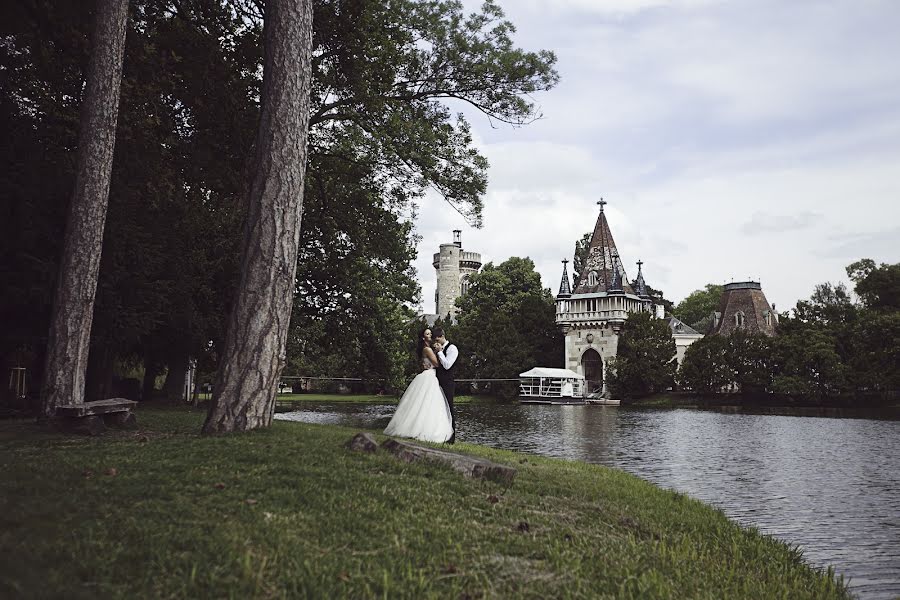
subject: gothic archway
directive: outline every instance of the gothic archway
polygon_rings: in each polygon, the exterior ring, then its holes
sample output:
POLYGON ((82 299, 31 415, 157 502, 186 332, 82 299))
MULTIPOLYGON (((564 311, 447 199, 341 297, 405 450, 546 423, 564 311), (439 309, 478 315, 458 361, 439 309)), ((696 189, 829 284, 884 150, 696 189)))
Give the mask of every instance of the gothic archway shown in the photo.
POLYGON ((582 368, 585 379, 585 393, 601 393, 603 386, 603 362, 601 357, 596 350, 590 348, 584 352, 581 358, 582 368))

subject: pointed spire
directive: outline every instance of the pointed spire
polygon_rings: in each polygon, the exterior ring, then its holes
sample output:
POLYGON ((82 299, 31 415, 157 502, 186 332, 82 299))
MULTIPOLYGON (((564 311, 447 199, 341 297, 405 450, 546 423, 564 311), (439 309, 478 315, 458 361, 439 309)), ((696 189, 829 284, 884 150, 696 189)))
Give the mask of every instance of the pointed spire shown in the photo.
POLYGON ((613 269, 611 281, 607 289, 608 292, 623 292, 623 287, 622 277, 619 269, 619 264, 620 262, 618 253, 613 253, 613 269))
POLYGON ((563 270, 559 292, 557 298, 567 298, 571 296, 571 289, 567 272, 567 263, 569 262, 566 258, 561 261, 563 264, 563 270))
POLYGON ((619 276, 618 289, 627 293, 633 293, 632 287, 628 282, 624 267, 620 258, 608 224, 604 209, 607 202, 602 198, 596 203, 600 206, 600 210, 588 249, 588 253, 578 277, 578 281, 574 294, 594 293, 607 291, 613 283, 614 275, 617 270, 619 276))
POLYGON ((643 299, 650 299, 646 284, 642 272, 642 267, 643 261, 639 260, 638 259, 637 264, 639 269, 636 280, 634 281, 633 286, 637 295, 643 299))

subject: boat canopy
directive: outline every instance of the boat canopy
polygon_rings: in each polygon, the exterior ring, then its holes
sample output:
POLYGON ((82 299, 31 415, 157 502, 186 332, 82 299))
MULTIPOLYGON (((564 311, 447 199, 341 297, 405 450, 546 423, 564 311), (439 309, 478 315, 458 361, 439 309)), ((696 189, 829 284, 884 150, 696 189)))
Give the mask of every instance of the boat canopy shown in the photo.
POLYGON ((530 370, 519 374, 519 378, 546 378, 569 379, 576 379, 583 380, 585 376, 568 369, 541 367, 535 367, 530 370))

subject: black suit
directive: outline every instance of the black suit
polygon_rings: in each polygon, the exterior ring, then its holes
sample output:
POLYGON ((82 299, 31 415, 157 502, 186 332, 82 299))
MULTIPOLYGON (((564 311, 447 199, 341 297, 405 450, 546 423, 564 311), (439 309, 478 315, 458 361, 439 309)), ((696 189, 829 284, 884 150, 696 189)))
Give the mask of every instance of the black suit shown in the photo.
MULTIPOLYGON (((449 441, 452 444, 455 440, 455 432, 456 434, 454 401, 455 389, 455 375, 456 367, 459 361, 457 352, 457 358, 449 369, 445 369, 439 358, 436 375, 440 386, 447 400, 451 415, 453 433, 449 441)), ((443 350, 445 353, 453 345, 449 342, 443 350)))

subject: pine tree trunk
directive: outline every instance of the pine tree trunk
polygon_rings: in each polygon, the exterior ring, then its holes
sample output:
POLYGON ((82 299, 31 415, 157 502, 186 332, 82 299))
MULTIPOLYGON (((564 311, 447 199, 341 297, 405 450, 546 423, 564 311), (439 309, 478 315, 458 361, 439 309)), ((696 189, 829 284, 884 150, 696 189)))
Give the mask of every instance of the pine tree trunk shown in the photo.
POLYGON ((67 219, 63 256, 60 263, 50 328, 42 395, 42 416, 51 417, 57 406, 83 403, 86 370, 94 303, 102 246, 114 149, 129 0, 97 0, 93 42, 80 118, 80 139, 77 154, 76 184, 67 219))
POLYGON ((255 176, 249 192, 247 222, 243 244, 240 283, 228 322, 226 338, 209 411, 203 433, 238 431, 270 426, 272 420, 279 377, 285 362, 285 350, 294 292, 305 174, 311 69, 312 13, 311 0, 267 0, 265 7, 265 58, 261 118, 256 144, 255 176))

